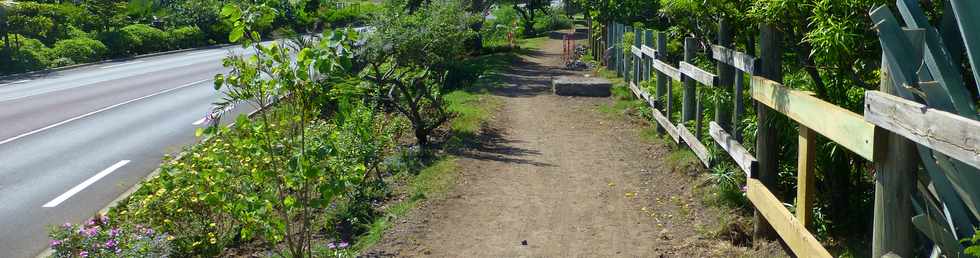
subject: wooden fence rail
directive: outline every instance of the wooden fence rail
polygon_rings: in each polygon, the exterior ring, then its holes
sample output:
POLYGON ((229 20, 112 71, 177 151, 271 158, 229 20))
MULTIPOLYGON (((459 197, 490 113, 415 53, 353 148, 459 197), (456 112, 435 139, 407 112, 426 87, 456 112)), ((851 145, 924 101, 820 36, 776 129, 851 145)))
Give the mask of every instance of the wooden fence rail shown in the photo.
MULTIPOLYGON (((605 37, 593 37, 589 43, 606 51, 595 56, 625 79, 632 93, 649 105, 659 131, 666 133, 675 143, 684 143, 706 167, 711 167, 719 157, 712 157, 708 147, 716 146, 732 160, 747 176, 747 196, 766 224, 800 257, 832 257, 807 228, 811 226, 815 190, 814 183, 815 137, 820 135, 874 163, 879 170, 887 170, 901 164, 882 156, 890 146, 875 137, 893 133, 974 167, 980 169, 980 122, 882 92, 867 91, 864 115, 858 114, 815 97, 812 93, 793 89, 780 83, 779 71, 766 73, 762 67, 779 67, 779 51, 770 48, 778 46, 778 40, 765 35, 759 40, 763 52, 777 57, 768 62, 723 45, 730 45, 730 32, 720 31, 720 44, 710 44, 710 58, 716 62, 716 69, 706 69, 693 64, 694 56, 699 50, 694 38, 684 38, 684 60, 672 65, 666 58, 666 34, 611 23, 603 27, 605 37), (736 122, 742 118, 745 109, 741 96, 746 89, 760 110, 775 111, 793 120, 798 126, 797 194, 795 212, 791 212, 772 192, 759 174, 774 173, 774 165, 761 172, 762 163, 775 164, 774 155, 763 155, 766 159, 760 160, 743 145, 736 122), (720 111, 713 121, 702 121, 702 102, 696 91, 707 87, 730 91, 730 99, 716 100, 715 109, 720 111), (671 121, 678 108, 673 107, 672 81, 682 82, 680 121, 671 121), (634 32, 633 46, 624 51, 622 41, 627 32, 634 32), (656 88, 653 94, 642 88, 642 82, 656 78, 656 88), (702 143, 701 131, 704 124, 713 143, 702 143), (750 87, 744 88, 747 75, 750 87), (767 45, 766 40, 777 43, 767 45)), ((890 240, 879 240, 877 231, 875 241, 888 241, 912 237, 907 235, 887 236, 890 240)), ((767 145, 757 145, 756 151, 771 151, 767 145)), ((887 212, 876 205, 875 215, 887 212)), ((907 204, 910 199, 888 199, 907 204)), ((726 30, 727 23, 719 29, 726 30)))

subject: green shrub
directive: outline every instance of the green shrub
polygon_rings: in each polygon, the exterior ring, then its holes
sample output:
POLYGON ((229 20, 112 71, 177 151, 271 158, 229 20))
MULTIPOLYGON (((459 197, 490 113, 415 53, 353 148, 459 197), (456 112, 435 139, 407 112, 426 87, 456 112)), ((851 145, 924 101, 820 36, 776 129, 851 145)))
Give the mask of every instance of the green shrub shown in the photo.
POLYGON ((92 38, 92 34, 88 33, 81 29, 72 25, 68 25, 66 30, 66 34, 67 38, 71 39, 78 38, 92 38))
POLYGON ((56 42, 52 50, 52 59, 66 58, 70 59, 73 63, 86 63, 101 60, 108 52, 108 48, 100 41, 88 38, 74 38, 56 42))
POLYGON ((535 31, 540 32, 558 30, 567 29, 572 28, 573 25, 571 20, 566 17, 559 9, 552 9, 549 15, 542 16, 536 17, 534 27, 535 31))
POLYGON ((176 48, 189 48, 201 46, 207 44, 206 36, 200 28, 196 26, 187 26, 178 28, 168 31, 168 33, 171 37, 173 41, 176 48))
POLYGON ((109 50, 109 56, 114 57, 120 57, 129 55, 129 48, 136 43, 131 40, 124 37, 122 31, 106 31, 96 34, 96 38, 107 46, 109 50))
POLYGON ((320 21, 333 27, 337 27, 354 24, 361 24, 365 23, 371 19, 371 16, 379 11, 381 7, 379 5, 369 2, 361 2, 356 4, 346 6, 338 9, 331 6, 323 6, 319 12, 319 17, 320 21))
POLYGON ((98 39, 106 45, 110 50, 110 55, 116 57, 159 52, 171 49, 171 46, 173 41, 167 33, 163 31, 144 24, 135 24, 124 27, 120 30, 103 32, 98 35, 98 39))
MULTIPOLYGON (((13 50, 9 53, 0 52, 0 59, 0 73, 5 74, 10 74, 38 70, 47 68, 50 63, 50 54, 51 50, 38 40, 18 35, 12 34, 10 37, 13 50)), ((5 44, 1 39, 0 46, 5 44)))
POLYGON ((132 43, 137 43, 132 45, 130 49, 133 54, 145 54, 163 51, 171 49, 171 45, 172 39, 163 31, 145 24, 134 24, 122 28, 121 31, 124 37, 132 43))

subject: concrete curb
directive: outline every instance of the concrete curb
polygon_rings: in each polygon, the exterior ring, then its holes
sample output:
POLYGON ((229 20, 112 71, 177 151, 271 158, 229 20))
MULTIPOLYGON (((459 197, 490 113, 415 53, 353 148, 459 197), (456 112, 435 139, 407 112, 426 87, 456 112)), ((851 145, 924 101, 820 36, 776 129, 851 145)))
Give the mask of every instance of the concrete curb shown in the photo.
POLYGON ((136 60, 137 59, 153 57, 171 54, 201 50, 225 48, 223 47, 233 46, 233 44, 219 44, 209 46, 183 49, 173 50, 148 54, 119 58, 103 60, 95 62, 71 65, 28 72, 0 76, 0 80, 6 80, 30 77, 57 72, 79 68, 115 62, 136 60))

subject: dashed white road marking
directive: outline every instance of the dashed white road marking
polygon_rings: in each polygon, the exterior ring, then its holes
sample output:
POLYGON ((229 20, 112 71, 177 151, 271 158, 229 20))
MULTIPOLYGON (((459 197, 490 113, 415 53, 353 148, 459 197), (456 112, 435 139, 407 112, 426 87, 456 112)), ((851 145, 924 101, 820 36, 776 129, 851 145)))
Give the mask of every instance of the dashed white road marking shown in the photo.
POLYGON ((48 208, 56 207, 58 205, 84 189, 89 186, 93 184, 102 178, 106 176, 130 162, 130 160, 122 160, 105 169, 65 192, 54 199, 50 201, 43 205, 43 207, 48 208))
POLYGON ((76 120, 90 116, 94 114, 127 104, 144 99, 191 86, 207 81, 212 79, 205 79, 185 84, 177 87, 164 90, 148 95, 116 104, 78 116, 53 124, 25 133, 0 141, 0 145, 2 145, 33 134, 59 126, 76 120))
POLYGON ((138 60, 139 61, 135 61, 118 64, 105 66, 101 67, 101 69, 106 69, 121 66, 135 64, 142 63, 146 61, 142 61, 138 60))

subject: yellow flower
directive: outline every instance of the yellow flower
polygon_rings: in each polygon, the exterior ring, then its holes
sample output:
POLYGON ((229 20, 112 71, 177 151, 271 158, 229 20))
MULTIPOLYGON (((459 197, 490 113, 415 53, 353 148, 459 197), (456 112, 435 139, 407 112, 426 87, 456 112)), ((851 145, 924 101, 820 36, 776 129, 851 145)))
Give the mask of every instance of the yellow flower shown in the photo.
POLYGON ((169 235, 165 238, 167 239, 165 240, 172 241, 176 238, 174 236, 169 235))

